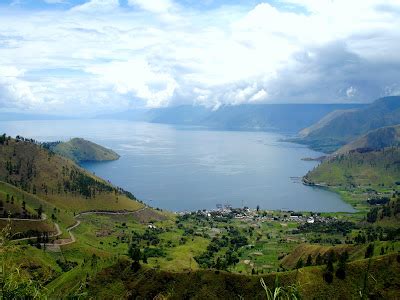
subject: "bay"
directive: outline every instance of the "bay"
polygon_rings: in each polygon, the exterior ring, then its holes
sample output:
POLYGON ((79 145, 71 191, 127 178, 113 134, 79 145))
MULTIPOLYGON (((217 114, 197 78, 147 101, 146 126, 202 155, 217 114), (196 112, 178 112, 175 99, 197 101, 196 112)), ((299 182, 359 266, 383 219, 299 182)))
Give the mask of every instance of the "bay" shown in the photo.
POLYGON ((42 141, 67 140, 74 137, 82 137, 114 150, 122 156, 119 160, 110 162, 86 162, 81 165, 91 172, 131 192, 138 198, 152 206, 175 211, 206 209, 215 208, 217 204, 227 204, 237 207, 247 206, 253 208, 258 205, 264 209, 276 209, 300 211, 329 212, 353 212, 354 209, 336 194, 323 189, 302 185, 300 178, 317 165, 317 162, 300 160, 305 157, 317 157, 322 155, 303 146, 279 141, 285 136, 276 133, 264 132, 214 131, 198 128, 180 128, 167 125, 114 120, 57 120, 41 121, 0 121, 0 131, 12 136, 20 135, 42 141))

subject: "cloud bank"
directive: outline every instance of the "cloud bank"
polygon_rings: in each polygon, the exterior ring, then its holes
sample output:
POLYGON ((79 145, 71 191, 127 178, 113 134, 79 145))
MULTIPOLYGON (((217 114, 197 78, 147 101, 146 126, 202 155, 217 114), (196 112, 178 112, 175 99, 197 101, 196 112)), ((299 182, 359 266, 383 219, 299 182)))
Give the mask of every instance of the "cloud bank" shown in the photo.
POLYGON ((239 1, 207 1, 189 5, 190 1, 156 0, 116 0, 64 1, 56 0, 36 1, 9 1, 0 7, 0 111, 26 111, 46 113, 83 114, 123 110, 138 107, 160 107, 184 104, 193 104, 216 108, 223 104, 234 105, 245 103, 300 103, 369 102, 381 96, 400 94, 400 3, 396 0, 318 0, 289 0, 265 2, 239 1))

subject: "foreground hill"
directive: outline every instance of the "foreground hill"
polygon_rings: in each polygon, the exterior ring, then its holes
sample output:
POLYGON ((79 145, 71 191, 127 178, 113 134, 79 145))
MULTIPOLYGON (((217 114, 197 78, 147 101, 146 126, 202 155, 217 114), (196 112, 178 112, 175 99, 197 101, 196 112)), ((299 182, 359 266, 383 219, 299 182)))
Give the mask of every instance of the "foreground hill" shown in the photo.
POLYGON ((55 153, 68 158, 78 163, 88 161, 106 161, 117 160, 120 156, 112 150, 101 146, 90 141, 86 140, 82 138, 74 138, 66 142, 62 142, 46 143, 42 145, 55 153))
POLYGON ((17 139, 3 138, 0 142, 0 180, 13 185, 27 192, 38 196, 45 201, 54 205, 58 208, 62 208, 75 211, 94 210, 136 210, 144 205, 138 202, 132 194, 114 186, 102 179, 91 174, 77 165, 71 160, 58 155, 51 152, 32 141, 17 139))
POLYGON ((328 152, 332 152, 336 150, 341 146, 371 131, 382 127, 400 124, 400 96, 393 96, 379 99, 367 106, 359 109, 347 111, 336 112, 327 116, 311 127, 305 129, 301 132, 302 136, 297 142, 307 144, 317 150, 328 152))
MULTIPOLYGON (((324 267, 308 267, 289 272, 268 274, 263 276, 249 276, 209 270, 192 272, 176 273, 146 269, 134 272, 128 262, 121 262, 100 272, 89 284, 89 294, 97 298, 115 298, 125 299, 129 298, 154 299, 265 299, 266 295, 260 283, 261 277, 271 289, 278 283, 285 289, 289 289, 293 291, 288 299, 305 299, 346 299, 367 298, 397 299, 399 295, 398 287, 400 283, 400 277, 396 275, 400 270, 400 255, 393 254, 380 256, 370 259, 364 259, 348 263, 345 278, 334 277, 330 284, 323 279, 324 267)), ((287 299, 281 295, 276 298, 267 299, 287 299)))
POLYGON ((392 147, 374 151, 362 149, 353 151, 346 154, 341 154, 335 155, 322 162, 320 165, 311 171, 304 177, 304 181, 309 184, 315 184, 325 186, 346 188, 347 187, 359 187, 384 188, 388 189, 397 187, 400 182, 400 148, 396 147, 392 147))
POLYGON ((392 126, 380 128, 376 130, 372 131, 367 134, 344 146, 334 153, 336 154, 344 154, 358 149, 371 150, 377 150, 389 147, 393 147, 400 146, 400 125, 392 126))

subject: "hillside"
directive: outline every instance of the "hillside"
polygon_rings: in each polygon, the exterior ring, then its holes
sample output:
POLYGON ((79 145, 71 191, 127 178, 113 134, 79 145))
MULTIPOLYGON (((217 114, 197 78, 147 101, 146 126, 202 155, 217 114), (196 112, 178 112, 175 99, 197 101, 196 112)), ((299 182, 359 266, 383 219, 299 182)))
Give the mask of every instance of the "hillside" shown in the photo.
POLYGON ((400 146, 400 125, 392 126, 380 128, 376 130, 372 131, 348 144, 340 148, 335 154, 343 154, 359 149, 372 150, 376 150, 388 147, 395 147, 400 146))
POLYGON ((73 161, 53 153, 30 140, 22 139, 11 139, 9 138, 4 141, 0 141, 0 180, 9 183, 54 205, 58 208, 62 208, 72 210, 77 212, 87 210, 136 210, 144 205, 137 201, 132 194, 114 186, 100 178, 97 177, 76 165, 73 161))
MULTIPOLYGON (((325 267, 307 267, 294 271, 282 273, 273 273, 262 276, 249 276, 209 270, 192 272, 174 273, 144 269, 137 272, 133 271, 128 262, 121 262, 100 272, 94 279, 89 282, 89 293, 96 298, 110 298, 115 297, 123 299, 130 298, 155 299, 264 299, 266 295, 260 283, 262 277, 271 290, 278 281, 280 286, 287 290, 292 290, 292 294, 299 294, 302 299, 356 299, 362 294, 369 298, 395 299, 399 296, 398 287, 400 283, 398 273, 400 269, 400 259, 397 254, 376 257, 370 260, 364 259, 348 263, 345 278, 340 278, 334 275, 332 282, 328 284, 323 278, 325 267)), ((299 299, 291 297, 287 299, 299 299)))
POLYGON ((78 163, 88 161, 108 161, 115 160, 119 159, 119 155, 112 150, 106 148, 92 142, 86 140, 82 138, 74 138, 66 142, 45 143, 42 145, 55 153, 68 158, 78 163))
POLYGON ((346 110, 336 110, 328 114, 316 123, 311 126, 304 129, 300 131, 300 136, 305 137, 316 131, 317 131, 329 124, 331 121, 340 116, 344 115, 348 113, 351 113, 357 111, 354 109, 350 109, 346 110))
POLYGON ((392 147, 374 151, 364 150, 364 149, 352 151, 347 154, 339 154, 331 157, 323 162, 311 171, 304 177, 304 181, 309 184, 316 184, 324 186, 345 188, 352 187, 363 187, 393 189, 398 187, 400 176, 400 148, 396 147, 392 147))
POLYGON ((295 141, 309 145, 314 149, 326 152, 333 152, 340 147, 357 138, 371 131, 382 127, 400 124, 400 96, 392 96, 379 99, 365 107, 350 111, 332 114, 311 127, 305 129, 301 132, 303 136, 295 141))

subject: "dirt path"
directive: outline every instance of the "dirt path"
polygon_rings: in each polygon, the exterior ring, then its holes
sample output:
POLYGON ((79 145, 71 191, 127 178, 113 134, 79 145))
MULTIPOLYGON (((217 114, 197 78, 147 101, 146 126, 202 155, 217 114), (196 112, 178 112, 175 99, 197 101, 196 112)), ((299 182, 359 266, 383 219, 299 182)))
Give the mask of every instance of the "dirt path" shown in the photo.
MULTIPOLYGON (((56 248, 56 250, 61 246, 68 245, 76 242, 76 239, 74 235, 71 231, 76 228, 81 224, 81 220, 76 220, 76 223, 66 229, 70 236, 70 238, 64 239, 58 239, 51 243, 42 243, 42 246, 44 246, 52 248, 56 248)), ((74 216, 75 219, 83 215, 97 214, 110 215, 125 215, 138 213, 148 208, 148 206, 145 206, 139 210, 133 211, 89 211, 80 213, 74 216)), ((42 221, 47 219, 47 215, 43 214, 42 219, 34 219, 36 220, 28 219, 17 219, 19 218, 14 219, 12 218, 6 220, 30 221, 42 221)), ((54 223, 57 232, 53 234, 49 235, 49 237, 57 237, 62 235, 62 231, 57 223, 54 223)), ((25 238, 11 240, 14 242, 36 239, 36 237, 29 237, 25 238)))

